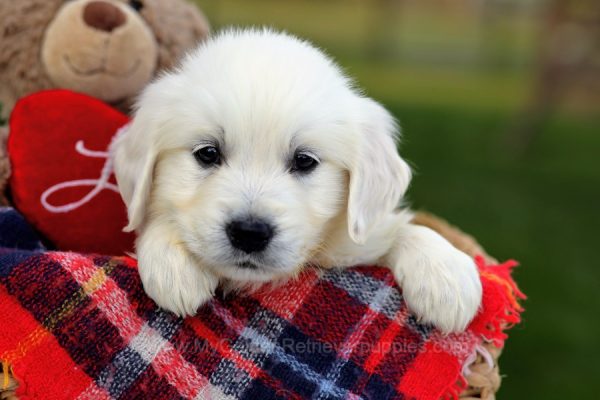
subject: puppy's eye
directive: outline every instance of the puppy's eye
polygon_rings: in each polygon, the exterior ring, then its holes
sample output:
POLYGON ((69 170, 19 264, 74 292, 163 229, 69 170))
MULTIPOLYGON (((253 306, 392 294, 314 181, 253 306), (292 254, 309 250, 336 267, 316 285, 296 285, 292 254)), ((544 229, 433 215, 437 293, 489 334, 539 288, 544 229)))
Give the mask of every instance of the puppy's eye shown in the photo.
POLYGON ((208 166, 215 165, 219 165, 221 161, 221 156, 220 152, 218 148, 214 146, 207 146, 196 149, 193 153, 195 159, 202 165, 208 166))
POLYGON ((138 11, 138 12, 142 10, 144 6, 143 1, 139 0, 130 0, 129 3, 129 4, 134 10, 138 11))
POLYGON ((301 152, 297 152, 294 156, 292 162, 291 171, 293 172, 308 173, 315 169, 320 162, 313 156, 307 153, 301 152))

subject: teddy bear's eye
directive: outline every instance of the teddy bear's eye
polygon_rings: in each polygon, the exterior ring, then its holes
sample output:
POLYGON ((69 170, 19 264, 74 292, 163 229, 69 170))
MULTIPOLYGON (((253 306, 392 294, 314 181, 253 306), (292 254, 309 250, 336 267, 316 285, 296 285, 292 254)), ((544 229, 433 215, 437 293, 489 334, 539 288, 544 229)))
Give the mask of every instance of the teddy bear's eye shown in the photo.
POLYGON ((129 3, 130 6, 138 12, 142 10, 144 6, 143 2, 140 0, 130 0, 129 3))

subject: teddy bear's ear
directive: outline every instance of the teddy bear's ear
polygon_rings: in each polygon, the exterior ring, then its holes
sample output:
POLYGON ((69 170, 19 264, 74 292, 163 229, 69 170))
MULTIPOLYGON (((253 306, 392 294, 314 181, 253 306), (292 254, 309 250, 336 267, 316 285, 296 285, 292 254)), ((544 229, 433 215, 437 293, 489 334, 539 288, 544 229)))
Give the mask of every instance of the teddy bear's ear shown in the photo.
POLYGON ((114 164, 114 170, 120 193, 127 207, 128 224, 123 230, 129 232, 139 228, 145 219, 147 201, 148 203, 153 178, 154 168, 157 152, 148 133, 152 127, 147 126, 147 119, 141 118, 135 118, 132 123, 121 130, 111 145, 111 152, 114 164))
POLYGON ((194 48, 209 35, 210 27, 208 20, 196 5, 186 0, 169 1, 159 0, 143 0, 144 7, 139 11, 156 37, 159 47, 158 71, 171 69, 189 51, 194 48))
POLYGON ((58 10, 63 4, 65 0, 22 0, 16 1, 0 0, 0 100, 3 104, 2 117, 7 118, 10 114, 17 100, 34 92, 54 87, 39 59, 43 36, 48 25, 53 19, 58 10))

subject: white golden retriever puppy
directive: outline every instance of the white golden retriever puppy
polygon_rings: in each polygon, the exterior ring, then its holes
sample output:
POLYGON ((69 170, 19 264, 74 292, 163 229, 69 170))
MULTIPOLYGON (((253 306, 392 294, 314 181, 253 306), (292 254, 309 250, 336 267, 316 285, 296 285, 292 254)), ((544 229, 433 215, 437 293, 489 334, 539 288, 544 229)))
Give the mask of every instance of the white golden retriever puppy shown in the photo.
POLYGON ((202 44, 174 71, 159 78, 142 92, 131 127, 113 142, 112 148, 118 185, 128 209, 129 223, 126 229, 139 232, 136 247, 141 278, 146 292, 158 305, 181 316, 194 315, 198 307, 209 300, 220 283, 239 286, 293 276, 306 264, 334 267, 376 263, 389 266, 401 286, 409 308, 418 318, 447 332, 463 330, 476 313, 481 299, 481 284, 473 261, 429 228, 410 224, 411 212, 397 208, 412 176, 408 165, 396 152, 395 138, 399 131, 393 117, 379 104, 363 95, 327 56, 307 42, 288 35, 267 30, 225 31, 202 44))

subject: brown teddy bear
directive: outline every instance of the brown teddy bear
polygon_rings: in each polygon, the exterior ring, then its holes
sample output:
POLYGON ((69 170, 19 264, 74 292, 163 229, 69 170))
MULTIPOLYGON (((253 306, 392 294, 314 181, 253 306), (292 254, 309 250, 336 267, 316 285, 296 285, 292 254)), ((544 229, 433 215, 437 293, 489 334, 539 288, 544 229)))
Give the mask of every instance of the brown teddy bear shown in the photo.
MULTIPOLYGON (((160 71, 171 66, 188 50, 208 35, 209 25, 205 17, 195 6, 183 0, 1 0, 0 4, 0 103, 2 107, 0 120, 7 118, 15 103, 19 98, 43 89, 64 88, 87 94, 109 103, 123 111, 127 112, 135 95, 160 71)), ((6 204, 3 189, 9 175, 8 163, 5 152, 6 129, 0 129, 0 204, 6 204)))

